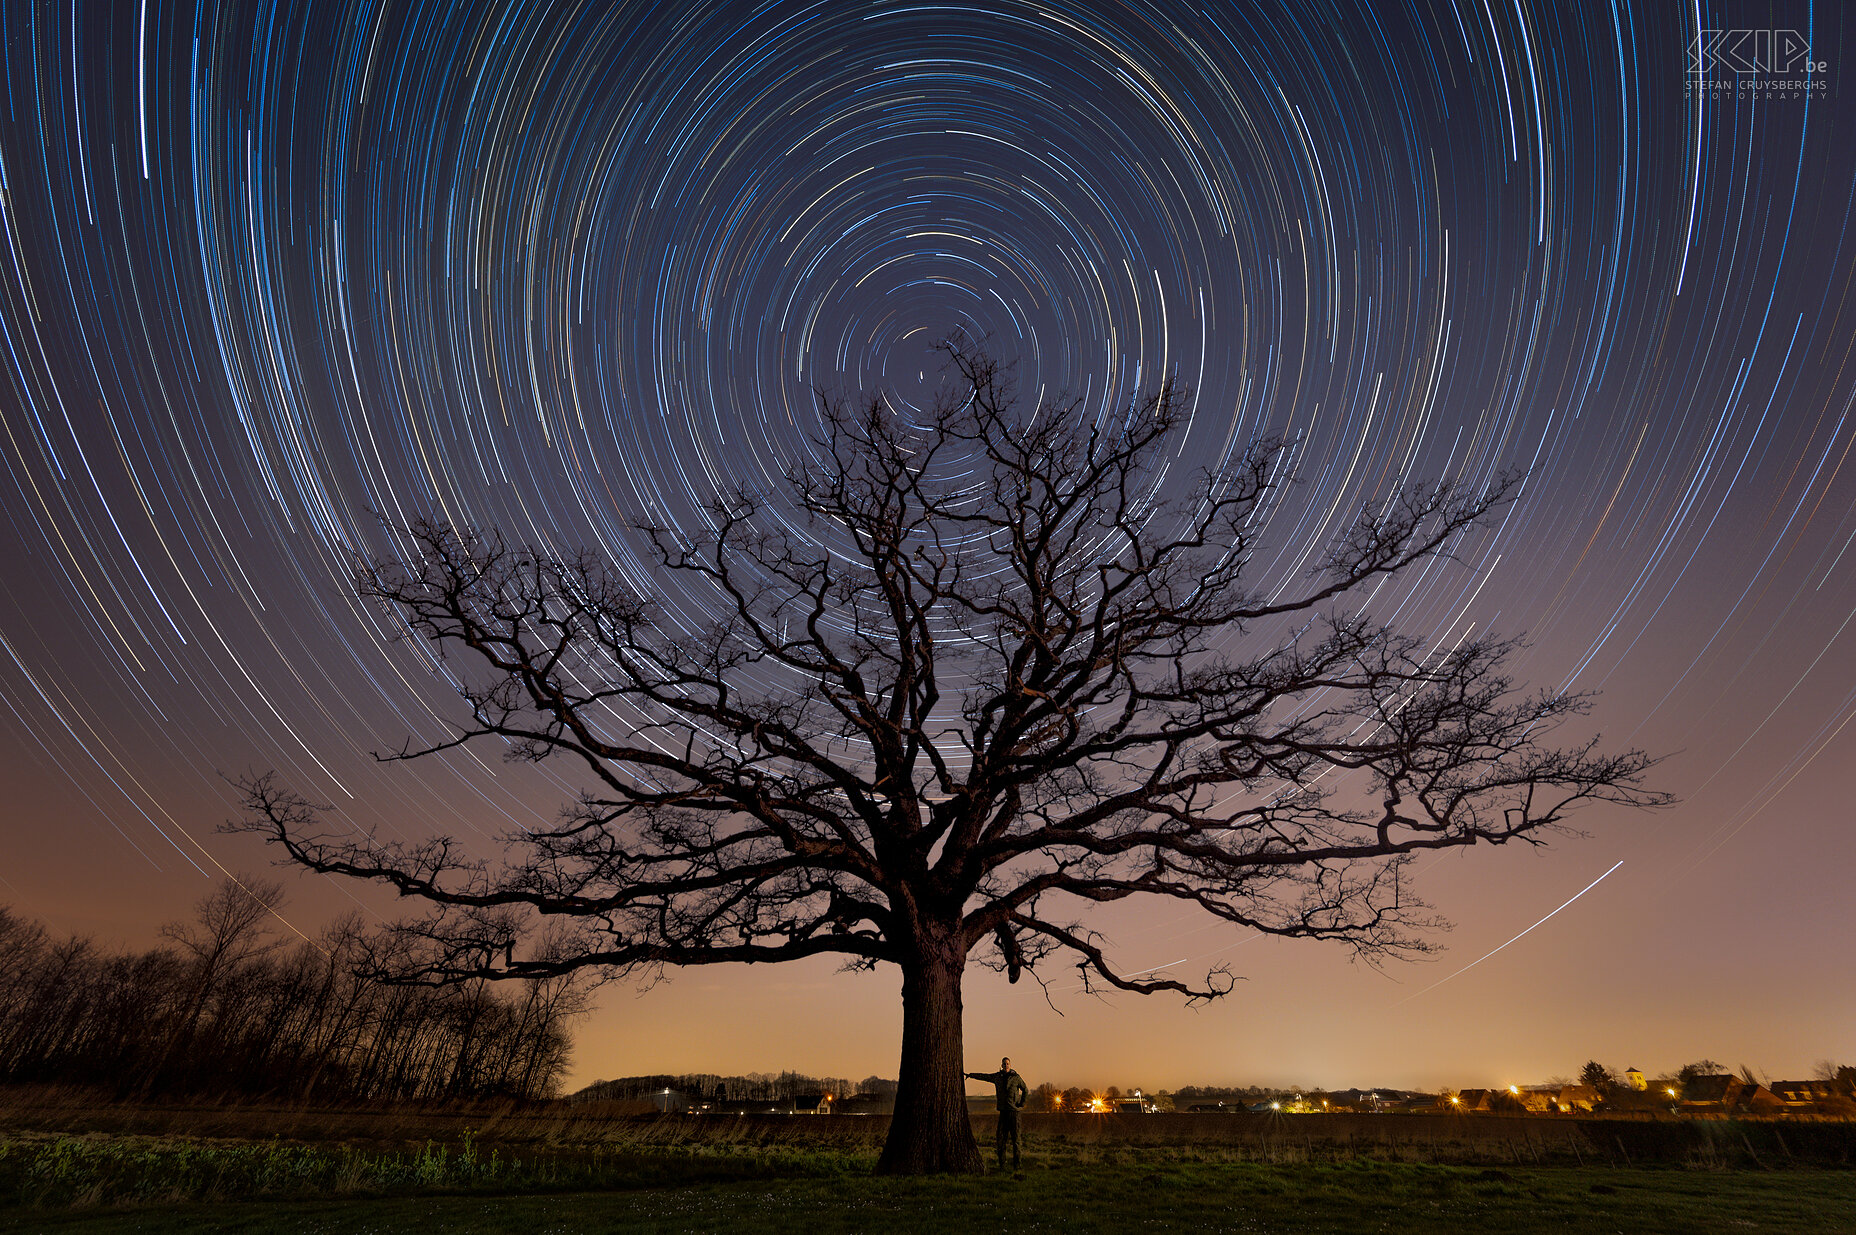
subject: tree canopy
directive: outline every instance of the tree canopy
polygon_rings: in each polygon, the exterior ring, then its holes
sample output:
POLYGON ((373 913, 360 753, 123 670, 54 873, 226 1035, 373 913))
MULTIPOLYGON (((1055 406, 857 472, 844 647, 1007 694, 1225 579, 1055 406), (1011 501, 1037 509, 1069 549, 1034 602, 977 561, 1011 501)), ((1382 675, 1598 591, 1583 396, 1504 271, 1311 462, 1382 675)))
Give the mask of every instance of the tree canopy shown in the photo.
POLYGON ((1117 421, 1087 419, 1075 403, 1022 409, 993 359, 952 347, 950 395, 914 417, 883 399, 823 403, 820 434, 772 493, 739 488, 706 510, 706 531, 641 528, 659 580, 679 580, 712 601, 712 618, 694 632, 668 623, 653 588, 591 553, 564 555, 509 544, 493 532, 424 520, 398 530, 402 553, 361 563, 357 588, 454 665, 468 717, 450 739, 389 754, 407 760, 468 743, 500 742, 511 759, 573 761, 587 784, 554 827, 512 836, 506 858, 475 854, 451 838, 394 841, 344 829, 270 776, 246 780, 247 821, 312 870, 382 881, 434 908, 397 929, 421 971, 443 979, 839 956, 853 966, 899 965, 905 979, 903 1072, 887 1170, 978 1169, 960 1098, 960 974, 971 955, 1017 979, 1067 956, 1089 986, 1217 998, 1231 976, 1124 973, 1081 916, 1089 905, 1156 896, 1271 935, 1331 940, 1370 955, 1421 946, 1430 918, 1404 878, 1412 854, 1542 837, 1583 803, 1654 804, 1646 754, 1554 738, 1585 697, 1518 688, 1504 670, 1516 644, 1484 635, 1439 648, 1348 606, 1373 584, 1444 552, 1515 492, 1512 475, 1480 488, 1412 483, 1360 511, 1299 576, 1265 590, 1251 577, 1270 506, 1289 477, 1286 445, 1263 440, 1186 486, 1163 477, 1187 412, 1182 392, 1165 384, 1117 421), (525 945, 536 917, 570 924, 539 951, 525 945))

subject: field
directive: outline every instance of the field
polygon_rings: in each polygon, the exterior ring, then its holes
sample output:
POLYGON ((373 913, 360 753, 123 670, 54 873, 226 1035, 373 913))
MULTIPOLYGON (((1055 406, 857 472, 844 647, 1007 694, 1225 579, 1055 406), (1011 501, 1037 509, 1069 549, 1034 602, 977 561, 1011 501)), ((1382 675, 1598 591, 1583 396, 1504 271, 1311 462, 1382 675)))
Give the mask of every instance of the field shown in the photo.
MULTIPOLYGON (((1480 1117, 1326 1116, 1034 1116, 1027 1119, 1028 1151, 1022 1171, 974 1179, 884 1180, 869 1174, 884 1127, 881 1119, 638 1117, 590 1106, 379 1110, 231 1106, 121 1107, 70 1092, 0 1092, 0 1231, 333 1232, 802 1231, 1064 1230, 1689 1232, 1714 1230, 1856 1232, 1856 1124, 1696 1122, 1480 1117)), ((974 1120, 984 1145, 991 1122, 974 1120)))

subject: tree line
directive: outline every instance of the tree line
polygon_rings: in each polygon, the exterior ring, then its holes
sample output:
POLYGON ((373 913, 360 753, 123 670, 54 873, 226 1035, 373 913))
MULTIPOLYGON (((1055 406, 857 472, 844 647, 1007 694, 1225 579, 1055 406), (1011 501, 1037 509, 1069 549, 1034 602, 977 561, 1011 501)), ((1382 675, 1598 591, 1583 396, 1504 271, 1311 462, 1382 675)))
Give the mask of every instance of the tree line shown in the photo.
POLYGON ((570 1097, 576 1101, 645 1099, 667 1090, 705 1100, 733 1102, 782 1101, 805 1095, 830 1094, 840 1098, 868 1095, 893 1097, 897 1087, 896 1080, 871 1076, 857 1082, 843 1077, 818 1077, 791 1071, 774 1073, 756 1072, 743 1075, 698 1074, 653 1074, 595 1081, 570 1097))
POLYGON ((541 1098, 556 1093, 570 1056, 569 1023, 586 1009, 586 983, 567 977, 497 984, 479 981, 443 986, 396 983, 383 967, 378 941, 353 913, 289 947, 272 927, 283 889, 276 883, 239 877, 218 885, 197 903, 193 917, 162 928, 162 944, 145 951, 110 950, 83 936, 55 937, 44 925, 0 909, 0 1082, 77 1083, 107 1087, 123 1098, 235 1095, 327 1100, 541 1098))

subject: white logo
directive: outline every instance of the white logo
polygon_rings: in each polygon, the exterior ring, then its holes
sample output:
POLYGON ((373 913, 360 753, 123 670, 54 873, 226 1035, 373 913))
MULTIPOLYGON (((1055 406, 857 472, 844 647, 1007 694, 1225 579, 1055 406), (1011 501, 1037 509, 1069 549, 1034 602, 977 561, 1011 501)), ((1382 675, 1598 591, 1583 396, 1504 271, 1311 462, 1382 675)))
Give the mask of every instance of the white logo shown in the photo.
POLYGON ((1786 75, 1822 73, 1827 69, 1827 62, 1812 60, 1809 42, 1795 29, 1739 29, 1702 29, 1689 47, 1690 71, 1697 75, 1719 72, 1739 74, 1786 75))

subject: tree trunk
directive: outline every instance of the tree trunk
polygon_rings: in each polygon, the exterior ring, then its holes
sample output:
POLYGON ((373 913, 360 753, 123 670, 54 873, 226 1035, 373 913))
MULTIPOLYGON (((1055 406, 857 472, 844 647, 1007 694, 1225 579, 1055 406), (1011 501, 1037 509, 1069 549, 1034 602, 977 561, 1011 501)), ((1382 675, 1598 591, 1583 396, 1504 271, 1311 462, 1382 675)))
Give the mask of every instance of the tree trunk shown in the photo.
POLYGON ((945 945, 903 967, 903 1038, 895 1108, 886 1142, 877 1164, 877 1173, 904 1175, 983 1172, 983 1162, 970 1122, 965 1096, 962 1032, 963 1016, 961 981, 966 956, 945 945))

